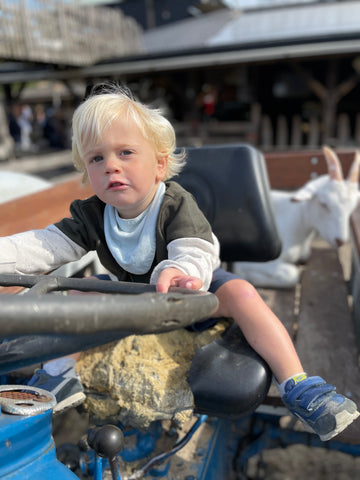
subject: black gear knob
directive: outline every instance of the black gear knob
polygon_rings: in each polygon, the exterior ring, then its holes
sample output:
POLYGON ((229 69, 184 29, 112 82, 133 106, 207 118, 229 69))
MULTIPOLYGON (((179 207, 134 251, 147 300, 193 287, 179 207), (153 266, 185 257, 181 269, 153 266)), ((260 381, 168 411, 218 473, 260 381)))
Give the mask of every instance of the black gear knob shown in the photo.
POLYGON ((87 440, 88 444, 99 456, 111 459, 115 457, 119 453, 123 447, 124 441, 124 437, 122 432, 119 428, 114 425, 103 425, 105 426, 97 427, 93 428, 88 431, 87 440))

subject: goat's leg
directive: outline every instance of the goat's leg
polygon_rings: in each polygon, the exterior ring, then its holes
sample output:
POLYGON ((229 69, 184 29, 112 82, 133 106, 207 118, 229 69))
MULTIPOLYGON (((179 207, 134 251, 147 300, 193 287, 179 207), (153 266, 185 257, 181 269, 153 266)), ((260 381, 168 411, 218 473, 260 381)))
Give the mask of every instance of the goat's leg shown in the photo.
POLYGON ((300 275, 299 268, 295 265, 281 261, 278 259, 276 260, 262 263, 248 262, 235 262, 233 265, 233 272, 241 278, 246 280, 257 287, 274 288, 293 288, 298 283, 300 275))

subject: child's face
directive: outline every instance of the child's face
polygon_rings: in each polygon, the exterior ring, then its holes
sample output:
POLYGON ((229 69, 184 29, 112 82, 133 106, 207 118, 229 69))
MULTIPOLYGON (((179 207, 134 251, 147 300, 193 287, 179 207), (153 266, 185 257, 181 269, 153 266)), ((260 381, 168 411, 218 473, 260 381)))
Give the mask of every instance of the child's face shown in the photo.
POLYGON ((134 218, 144 211, 152 201, 159 183, 164 179, 166 174, 167 160, 166 156, 156 155, 153 147, 143 136, 141 132, 134 122, 119 118, 106 129, 99 143, 88 146, 84 152, 84 162, 88 175, 90 183, 95 193, 102 201, 115 207, 122 218, 134 218))

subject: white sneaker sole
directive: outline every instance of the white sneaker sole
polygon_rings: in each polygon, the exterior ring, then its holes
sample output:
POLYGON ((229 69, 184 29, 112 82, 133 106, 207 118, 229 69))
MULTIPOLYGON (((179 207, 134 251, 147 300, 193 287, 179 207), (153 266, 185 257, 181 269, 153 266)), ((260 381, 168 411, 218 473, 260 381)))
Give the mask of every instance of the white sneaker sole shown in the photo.
POLYGON ((56 415, 62 413, 68 409, 71 408, 75 407, 81 404, 85 400, 86 396, 83 392, 78 392, 70 397, 66 398, 62 401, 56 404, 54 408, 53 409, 53 415, 56 415))
POLYGON ((357 418, 358 418, 360 414, 357 410, 353 413, 349 412, 345 410, 336 415, 336 420, 337 428, 325 435, 319 435, 320 439, 323 441, 327 441, 329 440, 340 433, 348 426, 357 418))

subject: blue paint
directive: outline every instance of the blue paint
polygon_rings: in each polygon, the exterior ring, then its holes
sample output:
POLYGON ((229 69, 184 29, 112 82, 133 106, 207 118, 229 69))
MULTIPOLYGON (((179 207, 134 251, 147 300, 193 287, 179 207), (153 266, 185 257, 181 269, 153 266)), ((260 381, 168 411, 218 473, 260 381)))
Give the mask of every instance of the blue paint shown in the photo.
POLYGON ((47 480, 74 480, 78 478, 70 470, 57 460, 54 442, 51 435, 52 423, 52 410, 33 416, 23 416, 6 414, 0 410, 0 478, 3 480, 32 480, 36 479, 47 480))

